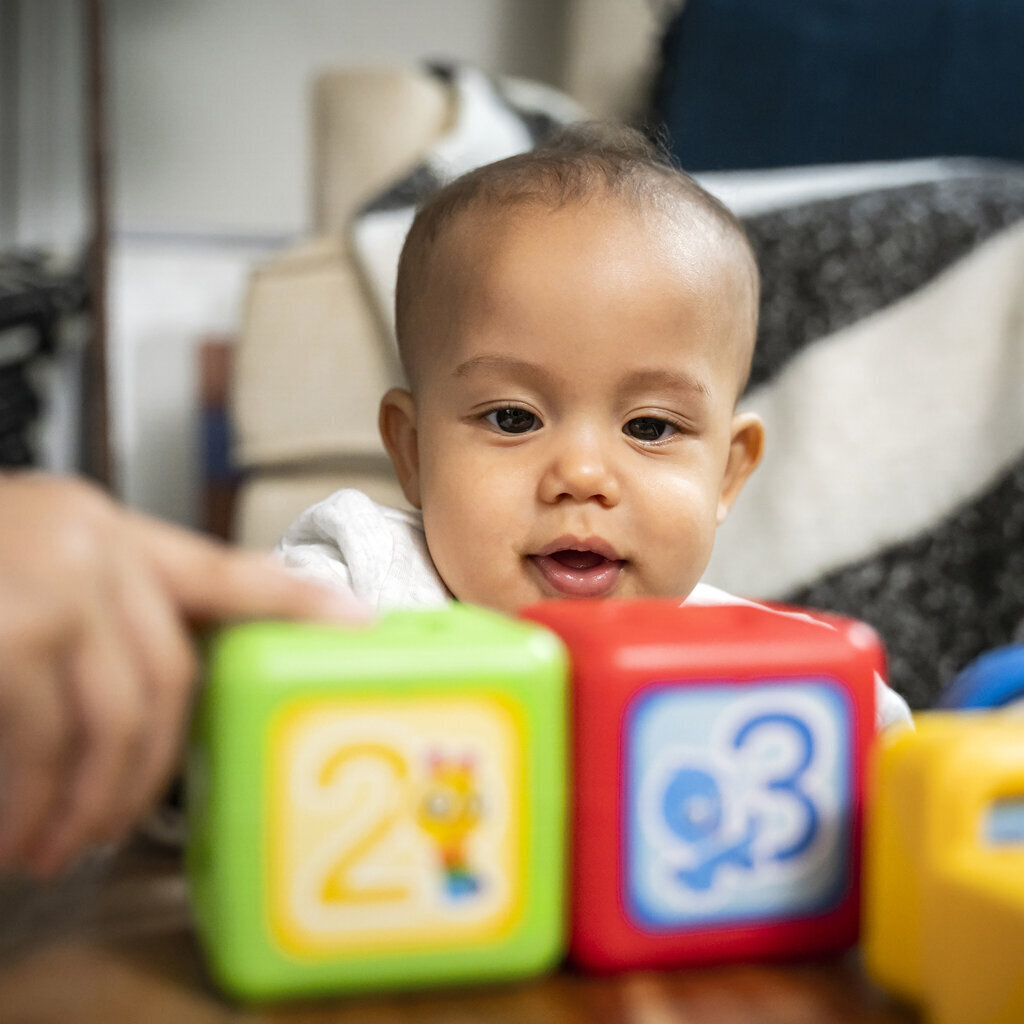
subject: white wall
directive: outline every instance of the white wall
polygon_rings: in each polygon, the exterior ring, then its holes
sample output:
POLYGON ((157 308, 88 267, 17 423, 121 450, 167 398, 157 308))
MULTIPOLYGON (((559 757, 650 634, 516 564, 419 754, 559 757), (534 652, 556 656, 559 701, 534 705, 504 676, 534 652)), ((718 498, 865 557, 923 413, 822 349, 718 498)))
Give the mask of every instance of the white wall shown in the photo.
POLYGON ((494 71, 554 80, 561 46, 562 3, 555 0, 173 0, 115 0, 110 5, 116 152, 116 222, 129 230, 214 231, 236 233, 295 233, 307 223, 308 87, 314 71, 334 65, 407 63, 431 56, 464 58, 494 71))
POLYGON ((308 221, 308 87, 315 71, 332 66, 406 64, 430 57, 468 59, 492 71, 558 81, 564 16, 561 0, 108 0, 115 245, 111 290, 114 445, 122 495, 133 505, 185 523, 194 523, 198 502, 196 343, 203 334, 236 327, 247 273, 254 260, 302 234, 308 221))

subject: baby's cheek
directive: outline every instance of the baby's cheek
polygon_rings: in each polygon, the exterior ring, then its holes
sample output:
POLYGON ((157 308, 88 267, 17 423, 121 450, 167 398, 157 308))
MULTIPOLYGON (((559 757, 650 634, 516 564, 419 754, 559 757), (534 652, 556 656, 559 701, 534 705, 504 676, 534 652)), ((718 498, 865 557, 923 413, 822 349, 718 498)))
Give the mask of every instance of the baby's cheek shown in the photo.
POLYGON ((504 534, 500 523, 491 518, 489 522, 473 524, 463 521, 462 532, 445 532, 443 542, 430 549, 437 571, 457 600, 477 604, 513 615, 518 609, 537 600, 542 595, 528 581, 522 560, 504 534))
POLYGON ((715 509, 701 510, 690 508, 681 509, 677 507, 674 514, 670 512, 659 518, 662 524, 652 537, 650 550, 655 555, 649 563, 653 575, 652 586, 663 596, 686 596, 699 580, 709 562, 715 535, 715 509))
POLYGON ((440 572, 449 589, 457 600, 478 605, 508 614, 513 615, 522 607, 536 600, 536 596, 530 597, 519 594, 517 585, 505 586, 500 579, 480 575, 474 572, 474 566, 464 565, 459 567, 461 571, 453 572, 451 582, 440 572))
POLYGON ((446 516, 443 509, 435 516, 423 518, 428 548, 435 568, 447 587, 458 600, 475 603, 488 603, 481 600, 481 594, 484 589, 481 572, 487 564, 491 543, 469 516, 460 513, 455 508, 446 516))

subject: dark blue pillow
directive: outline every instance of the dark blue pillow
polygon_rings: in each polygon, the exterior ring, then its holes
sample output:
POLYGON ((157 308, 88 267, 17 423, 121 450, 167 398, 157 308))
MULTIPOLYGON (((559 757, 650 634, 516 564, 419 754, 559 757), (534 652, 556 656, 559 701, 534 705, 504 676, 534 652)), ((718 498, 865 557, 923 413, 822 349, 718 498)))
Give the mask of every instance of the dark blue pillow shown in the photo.
POLYGON ((667 128, 670 146, 684 167, 693 171, 935 156, 979 156, 1024 160, 1024 0, 687 0, 663 38, 663 58, 654 93, 654 118, 667 128))

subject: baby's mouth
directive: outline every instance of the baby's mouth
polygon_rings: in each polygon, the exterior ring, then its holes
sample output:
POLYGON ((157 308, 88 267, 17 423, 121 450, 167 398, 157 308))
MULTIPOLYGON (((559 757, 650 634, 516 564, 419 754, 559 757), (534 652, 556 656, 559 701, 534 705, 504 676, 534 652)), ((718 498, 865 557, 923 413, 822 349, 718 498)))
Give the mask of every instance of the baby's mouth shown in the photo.
POLYGON ((567 569, 582 571, 590 570, 609 560, 593 551, 580 551, 567 549, 552 553, 549 557, 567 569))
POLYGON ((603 550, 598 551, 588 547, 558 547, 553 545, 541 553, 528 557, 540 576, 543 590, 550 592, 548 596, 578 598, 598 598, 608 596, 615 588, 625 565, 625 560, 619 559, 611 549, 602 545, 603 550))

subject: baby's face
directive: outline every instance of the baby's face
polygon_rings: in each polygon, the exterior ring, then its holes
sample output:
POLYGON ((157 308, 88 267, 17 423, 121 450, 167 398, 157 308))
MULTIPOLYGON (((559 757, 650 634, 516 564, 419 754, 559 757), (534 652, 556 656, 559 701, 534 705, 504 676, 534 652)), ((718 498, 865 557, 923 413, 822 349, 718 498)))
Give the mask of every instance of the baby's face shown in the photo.
MULTIPOLYGON (((457 598, 510 612, 539 599, 688 595, 706 568, 718 524, 761 454, 761 426, 756 417, 733 414, 751 320, 749 286, 734 254, 643 218, 617 201, 605 200, 556 211, 520 209, 475 231, 466 215, 439 239, 418 324, 420 357, 404 442, 388 441, 407 495, 423 512, 428 549, 442 578, 457 598)), ((386 439, 403 415, 385 399, 382 421, 386 439)))

